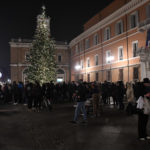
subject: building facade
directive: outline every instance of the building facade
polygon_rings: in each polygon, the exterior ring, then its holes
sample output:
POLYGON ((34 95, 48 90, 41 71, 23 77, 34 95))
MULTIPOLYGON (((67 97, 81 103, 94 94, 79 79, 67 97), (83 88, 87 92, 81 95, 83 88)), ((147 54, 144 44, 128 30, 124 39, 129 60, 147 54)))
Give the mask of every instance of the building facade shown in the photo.
MULTIPOLYGON (((105 8, 84 24, 84 32, 72 40, 69 45, 56 43, 57 51, 56 57, 58 66, 58 73, 57 78, 66 82, 70 81, 76 81, 81 80, 91 82, 95 81, 100 82, 104 82, 105 80, 115 82, 119 80, 126 82, 137 80, 142 80, 146 77, 150 78, 150 11, 150 0, 115 0, 105 8)), ((26 59, 29 49, 31 45, 31 41, 24 42, 24 40, 19 39, 10 42, 11 52, 11 77, 12 81, 23 81, 25 77, 23 72, 27 66, 26 59)))
POLYGON ((91 82, 94 81, 103 82, 106 80, 115 82, 119 80, 126 82, 136 80, 141 80, 146 77, 150 77, 149 68, 150 64, 148 58, 149 52, 149 48, 146 44, 147 38, 147 34, 150 27, 150 0, 114 0, 110 5, 105 8, 88 21, 84 26, 84 32, 78 36, 70 42, 71 54, 71 80, 76 80, 80 79, 91 82))
MULTIPOLYGON (((11 77, 11 81, 20 81, 25 82, 26 77, 25 72, 24 74, 26 68, 29 64, 27 63, 27 59, 30 49, 30 48, 32 45, 32 40, 20 39, 12 39, 10 43, 9 41, 10 47, 10 53, 11 59, 10 57, 11 65, 10 63, 11 77)), ((64 82, 62 81, 69 82, 70 80, 70 65, 69 67, 70 61, 70 51, 68 46, 67 43, 63 42, 56 42, 56 54, 57 72, 57 82, 64 82)))

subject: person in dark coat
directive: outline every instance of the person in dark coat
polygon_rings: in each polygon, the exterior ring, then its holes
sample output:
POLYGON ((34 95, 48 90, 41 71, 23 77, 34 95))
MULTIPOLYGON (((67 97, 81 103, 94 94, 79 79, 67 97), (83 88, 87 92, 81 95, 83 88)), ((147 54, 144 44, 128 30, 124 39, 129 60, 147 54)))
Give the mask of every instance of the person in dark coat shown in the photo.
POLYGON ((70 122, 75 123, 79 122, 78 121, 78 117, 80 112, 82 111, 83 115, 83 119, 84 119, 83 123, 87 123, 87 115, 85 107, 86 95, 86 91, 85 84, 84 86, 81 82, 77 87, 76 92, 75 90, 75 95, 77 103, 77 106, 76 107, 73 121, 70 122))

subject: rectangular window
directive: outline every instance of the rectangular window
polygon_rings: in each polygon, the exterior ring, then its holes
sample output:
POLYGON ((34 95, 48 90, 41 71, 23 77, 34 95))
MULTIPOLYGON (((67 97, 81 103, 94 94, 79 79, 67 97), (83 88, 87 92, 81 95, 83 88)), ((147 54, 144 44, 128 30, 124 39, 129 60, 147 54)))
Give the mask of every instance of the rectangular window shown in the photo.
POLYGON ((123 33, 123 21, 122 20, 118 22, 117 22, 115 26, 115 31, 116 35, 118 35, 122 33, 123 33))
POLYGON ((135 80, 139 79, 139 71, 138 67, 134 67, 133 70, 133 79, 135 80))
POLYGON ((25 52, 25 60, 26 62, 29 58, 29 52, 25 52))
POLYGON ((75 49, 76 54, 80 53, 79 52, 79 46, 77 45, 76 44, 75 49))
POLYGON ((62 60, 61 55, 58 55, 58 62, 61 62, 62 60))
POLYGON ((89 39, 86 39, 85 42, 85 49, 88 49, 90 47, 90 43, 89 39))
POLYGON ((123 69, 119 69, 119 80, 122 81, 123 81, 123 69))
POLYGON ((105 28, 104 33, 104 39, 105 41, 110 39, 110 27, 106 27, 108 28, 105 28))
POLYGON ((150 19, 150 5, 149 3, 146 7, 146 15, 147 19, 150 19))
POLYGON ((136 27, 138 24, 138 11, 135 12, 129 16, 129 21, 130 27, 131 29, 136 27))
POLYGON ((87 67, 90 67, 90 58, 87 58, 87 67))
POLYGON ((107 81, 111 81, 111 71, 109 69, 107 72, 107 81))
POLYGON ((119 60, 123 60, 123 47, 119 47, 118 50, 118 56, 119 60))
POLYGON ((81 61, 81 69, 85 68, 84 67, 84 64, 82 59, 81 61))
POLYGON ((97 67, 98 63, 98 55, 95 55, 95 64, 97 67))
POLYGON ((110 58, 111 54, 111 53, 110 49, 109 51, 106 51, 106 63, 110 63, 111 61, 107 58, 110 58))
POLYGON ((83 51, 83 41, 79 43, 79 50, 80 52, 83 51))
POLYGON ((90 74, 87 74, 87 77, 89 83, 90 81, 90 74))
POLYGON ((136 53, 138 49, 138 42, 136 41, 132 43, 133 55, 133 57, 136 57, 136 53))
POLYGON ((93 41, 93 45, 97 45, 98 43, 98 34, 96 34, 95 36, 94 34, 93 41))
POLYGON ((99 73, 97 71, 95 74, 95 81, 97 81, 98 83, 99 77, 99 73))

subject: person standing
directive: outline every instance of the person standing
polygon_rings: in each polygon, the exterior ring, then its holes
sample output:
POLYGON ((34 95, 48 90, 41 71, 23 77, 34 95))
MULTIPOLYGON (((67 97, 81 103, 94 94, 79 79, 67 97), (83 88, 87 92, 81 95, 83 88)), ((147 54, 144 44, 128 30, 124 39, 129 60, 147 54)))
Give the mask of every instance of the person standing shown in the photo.
POLYGON ((141 92, 140 95, 141 95, 138 100, 137 102, 138 116, 138 136, 139 140, 143 141, 147 139, 150 139, 150 137, 147 133, 147 126, 149 118, 149 114, 150 112, 145 112, 145 106, 146 108, 149 104, 149 108, 150 106, 150 82, 148 78, 145 78, 143 81, 143 88, 141 88, 141 92), (144 88, 144 92, 143 90, 144 88))
POLYGON ((81 84, 77 85, 77 88, 75 94, 76 99, 77 103, 77 106, 76 107, 73 121, 70 122, 73 123, 78 123, 78 117, 80 112, 82 111, 83 115, 83 117, 84 121, 81 123, 87 123, 87 115, 85 107, 86 95, 86 89, 84 84, 80 83, 81 84))
POLYGON ((92 86, 92 95, 93 109, 93 117, 98 117, 99 113, 99 93, 98 86, 97 85, 93 83, 92 86))

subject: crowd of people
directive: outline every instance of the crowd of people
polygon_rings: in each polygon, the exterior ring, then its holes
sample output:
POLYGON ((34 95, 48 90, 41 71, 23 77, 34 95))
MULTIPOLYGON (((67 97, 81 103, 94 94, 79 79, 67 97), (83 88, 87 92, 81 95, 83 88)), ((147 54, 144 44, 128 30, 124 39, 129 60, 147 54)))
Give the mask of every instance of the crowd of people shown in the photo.
MULTIPOLYGON (((127 114, 130 115, 137 112, 136 104, 138 103, 138 109, 143 110, 144 105, 145 105, 144 101, 145 94, 148 101, 150 98, 150 82, 147 77, 143 82, 132 82, 124 84, 121 80, 115 83, 105 81, 104 83, 100 83, 94 82, 90 83, 79 81, 80 82, 60 83, 55 84, 51 82, 41 85, 37 82, 33 83, 26 82, 28 83, 24 84, 21 82, 16 83, 15 81, 11 84, 0 85, 0 101, 4 103, 12 103, 15 105, 19 103, 27 105, 29 110, 35 109, 40 110, 41 109, 43 100, 45 99, 49 100, 51 104, 63 103, 68 102, 76 102, 77 105, 72 123, 76 123, 78 120, 78 116, 81 110, 83 112, 84 122, 88 121, 87 120, 87 113, 85 107, 85 101, 90 98, 92 99, 93 113, 94 118, 100 116, 100 103, 103 103, 103 105, 109 105, 110 103, 116 106, 119 110, 123 110, 126 108, 127 114), (141 101, 139 102, 139 98, 143 99, 143 105, 141 108, 141 101), (125 100, 128 104, 127 107, 123 104, 125 100), (135 109, 133 112, 133 107, 135 109)), ((139 134, 139 138, 143 140, 148 137, 146 131, 146 127, 148 123, 148 114, 144 114, 144 111, 138 111, 138 117, 139 119, 138 124, 139 134)))
POLYGON ((50 99, 52 103, 59 103, 72 102, 76 99, 73 96, 76 91, 82 86, 82 88, 85 88, 84 94, 86 99, 90 98, 94 93, 95 95, 93 99, 99 99, 99 97, 101 97, 104 104, 109 104, 111 103, 111 99, 113 100, 113 104, 118 106, 119 109, 124 109, 124 105, 123 101, 125 100, 125 97, 127 97, 127 100, 130 101, 131 97, 129 90, 130 88, 130 91, 133 90, 132 100, 135 99, 137 100, 139 98, 140 94, 143 90, 141 82, 137 82, 133 84, 129 83, 125 84, 121 81, 119 81, 115 83, 105 81, 104 83, 100 83, 92 82, 93 83, 81 82, 59 83, 55 84, 51 82, 41 85, 37 82, 33 83, 26 82, 28 83, 24 84, 21 82, 16 83, 15 80, 12 84, 8 84, 0 85, 0 100, 6 103, 14 102, 14 105, 20 103, 27 103, 29 108, 40 106, 41 103, 44 98, 50 99))

